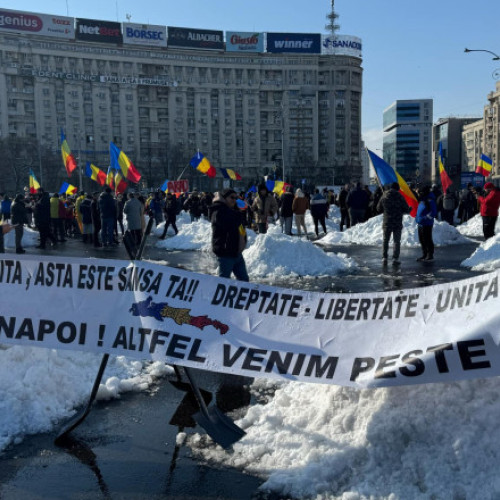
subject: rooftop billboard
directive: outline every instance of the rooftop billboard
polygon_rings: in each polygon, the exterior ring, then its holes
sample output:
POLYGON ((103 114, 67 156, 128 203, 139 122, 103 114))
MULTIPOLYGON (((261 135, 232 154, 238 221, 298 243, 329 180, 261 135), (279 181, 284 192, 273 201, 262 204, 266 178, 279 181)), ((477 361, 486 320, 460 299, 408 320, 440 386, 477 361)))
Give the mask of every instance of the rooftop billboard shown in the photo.
POLYGON ((121 30, 121 24, 116 22, 76 18, 76 39, 91 42, 108 43, 121 44, 123 41, 121 30))
POLYGON ((321 36, 318 34, 294 33, 267 33, 267 43, 266 48, 267 52, 276 53, 300 53, 317 54, 321 53, 321 36))
POLYGON ((207 49, 216 50, 224 50, 223 32, 221 31, 199 29, 168 27, 168 47, 191 48, 207 49))
POLYGON ((68 17, 10 10, 0 9, 0 31, 25 33, 55 37, 69 39, 75 39, 74 18, 68 17))
POLYGON ((264 33, 240 32, 226 31, 226 51, 233 52, 264 52, 264 33))
POLYGON ((159 47, 167 47, 167 35, 166 26, 137 24, 133 23, 123 23, 123 44, 144 45, 159 47))
POLYGON ((322 35, 321 53, 325 55, 345 55, 360 58, 362 57, 362 46, 361 39, 355 36, 343 35, 332 36, 330 35, 322 35))

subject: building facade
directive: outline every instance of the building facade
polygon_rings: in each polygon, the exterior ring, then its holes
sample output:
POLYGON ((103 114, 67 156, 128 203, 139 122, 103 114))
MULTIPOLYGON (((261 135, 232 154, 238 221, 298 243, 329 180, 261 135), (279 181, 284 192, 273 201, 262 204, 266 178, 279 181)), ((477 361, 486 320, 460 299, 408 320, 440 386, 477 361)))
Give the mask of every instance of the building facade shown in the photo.
POLYGON ((383 144, 383 158, 408 182, 430 182, 432 171, 432 137, 433 103, 432 99, 421 99, 417 100, 397 100, 384 110, 383 117, 383 129, 384 133, 383 144))
POLYGON ((488 104, 484 106, 483 117, 468 125, 464 126, 462 134, 463 144, 462 157, 468 171, 474 171, 479 163, 482 154, 487 155, 492 161, 492 171, 491 176, 487 179, 500 182, 500 138, 499 134, 500 122, 500 82, 496 82, 496 90, 487 95, 488 104))
POLYGON ((463 130, 468 126, 479 120, 479 118, 462 118, 450 117, 440 119, 433 127, 433 171, 432 180, 436 183, 440 183, 439 164, 439 144, 442 143, 443 161, 445 169, 455 186, 461 186, 461 173, 470 170, 467 162, 463 163, 463 152, 464 148, 463 137, 463 130))
MULTIPOLYGON (((294 184, 305 178, 312 183, 340 183, 361 178, 361 113, 362 73, 360 52, 304 53, 286 52, 254 52, 238 51, 228 45, 249 43, 243 35, 226 34, 226 43, 207 30, 192 36, 193 46, 188 45, 181 28, 167 28, 181 45, 173 43, 155 45, 125 44, 125 35, 134 30, 123 24, 120 41, 88 38, 99 29, 91 26, 77 39, 20 32, 0 30, 0 140, 9 137, 28 138, 56 152, 60 146, 60 130, 64 129, 66 138, 80 165, 89 160, 106 170, 109 163, 108 149, 110 140, 121 147, 143 173, 162 173, 163 178, 177 178, 181 167, 175 159, 181 153, 188 159, 198 151, 203 152, 216 167, 232 168, 241 173, 245 185, 273 172, 294 184), (203 45, 211 42, 218 44, 208 50, 203 45)), ((104 22, 107 34, 117 35, 116 23, 104 22)), ((76 19, 76 33, 83 20, 76 19)), ((151 31, 144 26, 137 33, 151 31)))
POLYGON ((477 120, 463 126, 462 133, 462 163, 464 172, 474 172, 480 160, 481 154, 483 154, 484 132, 484 123, 483 119, 477 119, 477 120))

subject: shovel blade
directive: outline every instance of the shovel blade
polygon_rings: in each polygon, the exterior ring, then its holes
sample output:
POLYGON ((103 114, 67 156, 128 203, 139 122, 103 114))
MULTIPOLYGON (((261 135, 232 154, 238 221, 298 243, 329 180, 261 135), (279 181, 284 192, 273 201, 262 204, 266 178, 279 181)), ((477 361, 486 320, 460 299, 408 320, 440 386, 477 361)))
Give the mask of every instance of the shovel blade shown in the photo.
POLYGON ((225 415, 216 407, 212 405, 205 415, 202 411, 193 416, 196 421, 217 444, 224 448, 228 448, 241 439, 246 434, 244 430, 237 426, 230 418, 225 415))

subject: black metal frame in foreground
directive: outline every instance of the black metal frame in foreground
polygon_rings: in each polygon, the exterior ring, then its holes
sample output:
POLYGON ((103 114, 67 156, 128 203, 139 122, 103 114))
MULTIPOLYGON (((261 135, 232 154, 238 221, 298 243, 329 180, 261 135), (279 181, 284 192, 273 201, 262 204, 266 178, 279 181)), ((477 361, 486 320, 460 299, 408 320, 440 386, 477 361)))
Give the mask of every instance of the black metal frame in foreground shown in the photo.
MULTIPOLYGON (((199 388, 189 368, 183 367, 184 372, 188 379, 189 385, 186 384, 188 390, 190 390, 194 396, 200 410, 194 417, 198 424, 205 429, 207 433, 213 440, 224 448, 228 448, 244 436, 245 432, 233 422, 230 418, 223 414, 215 404, 209 408, 207 406, 199 388)), ((89 413, 96 396, 109 358, 109 354, 104 354, 97 374, 92 389, 89 399, 85 407, 79 411, 62 426, 55 440, 56 444, 64 442, 65 437, 73 430, 82 423, 89 413)), ((153 223, 153 217, 150 217, 138 250, 137 250, 131 238, 126 238, 127 234, 124 237, 124 244, 131 260, 139 261, 142 257, 147 238, 151 231, 153 223)), ((176 373, 179 378, 179 371, 178 367, 174 366, 176 373)))

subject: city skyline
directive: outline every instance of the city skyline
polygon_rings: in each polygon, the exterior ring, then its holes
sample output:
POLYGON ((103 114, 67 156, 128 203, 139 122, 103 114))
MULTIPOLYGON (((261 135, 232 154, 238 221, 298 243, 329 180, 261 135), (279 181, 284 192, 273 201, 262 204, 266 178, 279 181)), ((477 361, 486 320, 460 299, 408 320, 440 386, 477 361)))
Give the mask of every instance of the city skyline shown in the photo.
MULTIPOLYGON (((380 0, 376 2, 364 0, 336 0, 335 9, 339 16, 340 34, 359 36, 362 40, 363 70, 362 125, 363 138, 368 148, 376 150, 382 148, 382 113, 394 100, 431 98, 434 102, 434 123, 440 118, 451 116, 463 117, 482 116, 488 93, 495 91, 495 80, 492 75, 500 66, 500 61, 493 61, 491 55, 486 53, 464 53, 464 48, 490 50, 496 53, 500 52, 500 44, 493 31, 484 28, 486 18, 496 18, 500 13, 500 4, 479 0, 471 7, 463 0, 452 2, 433 2, 426 0, 411 5, 395 0, 380 0)), ((105 3, 89 0, 84 4, 71 0, 47 0, 41 9, 39 3, 32 0, 5 1, 2 8, 125 22, 130 15, 130 22, 212 29, 250 31, 280 31, 325 33, 326 15, 330 8, 330 1, 326 0, 309 4, 295 0, 267 2, 256 0, 250 4, 227 3, 217 0, 207 3, 197 0, 190 0, 175 5, 171 2, 159 4, 150 0, 146 0, 138 4, 129 0, 119 0, 105 3)))

